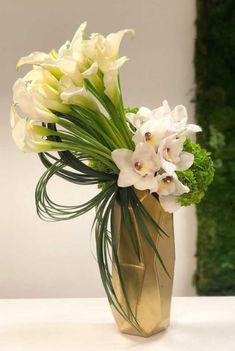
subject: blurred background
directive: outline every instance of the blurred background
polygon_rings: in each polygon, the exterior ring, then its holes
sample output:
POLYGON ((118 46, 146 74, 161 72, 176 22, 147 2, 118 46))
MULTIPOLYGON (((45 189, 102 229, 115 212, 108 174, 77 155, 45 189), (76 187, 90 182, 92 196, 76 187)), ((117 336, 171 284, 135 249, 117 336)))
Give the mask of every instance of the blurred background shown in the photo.
MULTIPOLYGON (((124 1, 92 0, 88 2, 75 0, 47 1, 12 0, 1 4, 0 36, 1 56, 1 92, 0 105, 1 117, 0 140, 1 165, 0 172, 1 182, 0 193, 1 199, 0 224, 0 298, 105 296, 100 279, 97 265, 92 253, 94 249, 93 237, 90 231, 94 213, 90 212, 83 216, 71 221, 56 223, 47 223, 40 220, 35 212, 34 191, 38 180, 44 170, 36 154, 22 154, 13 144, 9 122, 9 112, 12 96, 11 87, 15 80, 24 73, 24 69, 20 72, 16 72, 15 66, 18 59, 33 51, 49 51, 53 48, 57 49, 63 43, 72 37, 77 28, 85 19, 88 23, 87 33, 96 32, 106 34, 126 28, 133 28, 136 32, 135 40, 125 37, 120 51, 130 59, 121 71, 121 79, 125 105, 130 106, 146 106, 153 108, 158 107, 165 98, 173 108, 176 104, 184 104, 188 110, 192 122, 194 118, 194 105, 192 101, 195 95, 194 49, 196 32, 195 22, 196 16, 196 2, 192 0, 154 0, 142 1, 128 0, 124 1)), ((179 296, 196 295, 192 282, 196 266, 195 254, 196 250, 197 224, 195 207, 183 208, 175 214, 176 256, 176 269, 174 285, 174 294, 179 296)), ((60 179, 54 179, 49 190, 56 200, 65 203, 82 203, 97 192, 95 187, 75 186, 60 179)))

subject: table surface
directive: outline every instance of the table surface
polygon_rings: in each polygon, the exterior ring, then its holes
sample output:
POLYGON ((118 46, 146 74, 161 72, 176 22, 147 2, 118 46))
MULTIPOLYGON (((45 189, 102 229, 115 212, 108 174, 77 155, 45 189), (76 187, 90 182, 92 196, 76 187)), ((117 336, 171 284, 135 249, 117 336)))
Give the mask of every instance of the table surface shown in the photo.
POLYGON ((212 350, 235 351, 235 297, 175 297, 172 303, 171 325, 168 330, 148 338, 144 338, 120 334, 116 327, 106 299, 100 298, 54 299, 10 299, 0 300, 0 351, 6 351, 107 351, 121 351, 125 350, 138 351, 153 350, 168 351, 208 351, 212 350))

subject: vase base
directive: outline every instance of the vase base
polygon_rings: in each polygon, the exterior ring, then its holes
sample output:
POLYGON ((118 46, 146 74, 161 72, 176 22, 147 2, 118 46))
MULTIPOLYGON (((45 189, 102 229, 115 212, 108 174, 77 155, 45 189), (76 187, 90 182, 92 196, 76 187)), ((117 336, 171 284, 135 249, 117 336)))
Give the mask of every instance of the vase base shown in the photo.
POLYGON ((118 328, 121 333, 123 334, 136 336, 143 337, 147 338, 155 335, 159 333, 163 332, 167 330, 169 326, 169 324, 165 326, 162 326, 150 332, 140 331, 139 331, 134 328, 130 327, 130 329, 124 329, 118 328))
POLYGON ((164 331, 168 328, 170 323, 169 319, 166 320, 161 322, 159 325, 152 329, 148 328, 142 328, 138 329, 133 326, 127 322, 128 321, 122 319, 122 323, 120 320, 120 316, 117 321, 117 318, 116 320, 119 331, 124 334, 137 336, 144 337, 150 337, 154 335, 164 331))

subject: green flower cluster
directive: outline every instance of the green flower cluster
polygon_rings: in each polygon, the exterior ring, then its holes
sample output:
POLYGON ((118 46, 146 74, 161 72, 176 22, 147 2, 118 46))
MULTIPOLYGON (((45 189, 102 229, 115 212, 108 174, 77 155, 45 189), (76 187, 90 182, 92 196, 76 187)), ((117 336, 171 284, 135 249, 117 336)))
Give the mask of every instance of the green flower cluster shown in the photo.
POLYGON ((188 206, 192 204, 198 204, 204 196, 207 189, 209 185, 213 180, 214 172, 213 162, 211 158, 209 153, 198 144, 194 144, 189 138, 187 138, 184 145, 184 151, 194 154, 194 162, 190 169, 183 171, 177 171, 177 175, 180 181, 185 185, 189 187, 190 191, 189 193, 185 193, 178 197, 178 202, 183 206, 188 206))

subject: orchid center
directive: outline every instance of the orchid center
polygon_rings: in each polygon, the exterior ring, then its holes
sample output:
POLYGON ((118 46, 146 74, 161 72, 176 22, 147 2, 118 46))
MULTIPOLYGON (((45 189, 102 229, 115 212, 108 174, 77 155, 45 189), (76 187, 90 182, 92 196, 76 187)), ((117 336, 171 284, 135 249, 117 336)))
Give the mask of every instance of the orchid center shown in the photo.
POLYGON ((134 166, 137 171, 141 171, 142 167, 142 164, 138 161, 136 162, 135 162, 134 166))
POLYGON ((163 178, 163 182, 165 183, 169 183, 167 184, 171 183, 171 182, 173 178, 172 176, 165 176, 167 177, 163 178))
POLYGON ((168 147, 167 149, 166 147, 165 154, 165 159, 169 161, 172 161, 173 158, 171 153, 171 149, 168 147))
POLYGON ((146 132, 145 135, 145 140, 147 141, 151 141, 152 135, 150 132, 146 132))
POLYGON ((138 161, 134 163, 134 167, 137 173, 138 173, 143 176, 144 176, 148 175, 150 171, 150 167, 147 166, 149 165, 140 162, 138 161))

